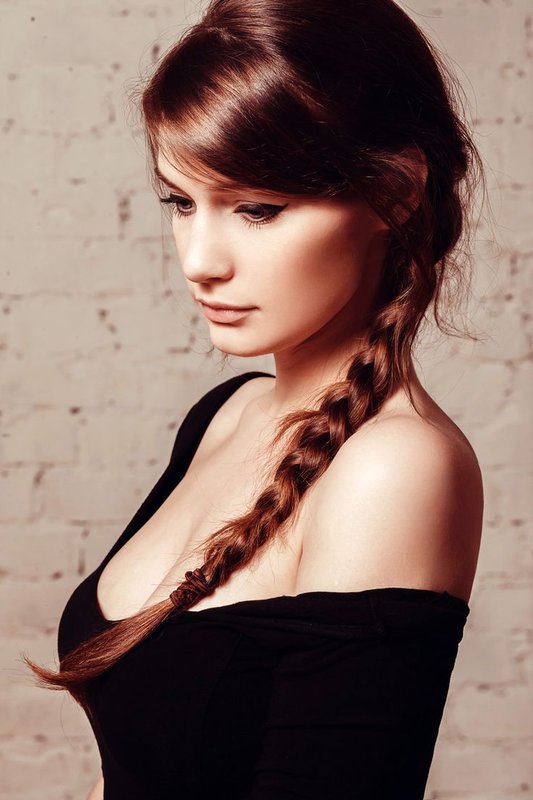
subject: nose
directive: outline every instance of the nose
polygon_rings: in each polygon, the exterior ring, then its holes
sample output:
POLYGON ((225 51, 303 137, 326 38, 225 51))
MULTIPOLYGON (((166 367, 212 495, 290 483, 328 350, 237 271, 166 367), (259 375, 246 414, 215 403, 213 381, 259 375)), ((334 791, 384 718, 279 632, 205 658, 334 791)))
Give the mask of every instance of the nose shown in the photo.
POLYGON ((198 211, 193 220, 189 220, 185 230, 177 230, 175 236, 178 255, 185 278, 193 282, 201 283, 213 279, 226 279, 233 274, 233 265, 229 244, 225 239, 222 231, 212 216, 206 214, 202 216, 198 211))

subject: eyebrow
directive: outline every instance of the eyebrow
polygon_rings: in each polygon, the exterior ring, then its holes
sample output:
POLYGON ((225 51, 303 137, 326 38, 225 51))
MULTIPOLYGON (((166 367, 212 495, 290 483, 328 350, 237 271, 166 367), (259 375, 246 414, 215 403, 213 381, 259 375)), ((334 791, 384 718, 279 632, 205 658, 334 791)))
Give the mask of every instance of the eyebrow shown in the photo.
MULTIPOLYGON (((154 167, 154 174, 168 187, 184 194, 188 194, 187 192, 168 179, 160 170, 157 164, 154 167)), ((235 193, 240 191, 239 187, 232 188, 231 186, 225 187, 215 184, 207 184, 208 187, 212 188, 215 193, 226 194, 229 192, 235 193)))
POLYGON ((154 170, 155 175, 167 186, 178 191, 182 192, 183 190, 175 184, 168 179, 161 171, 157 165, 155 165, 154 170))

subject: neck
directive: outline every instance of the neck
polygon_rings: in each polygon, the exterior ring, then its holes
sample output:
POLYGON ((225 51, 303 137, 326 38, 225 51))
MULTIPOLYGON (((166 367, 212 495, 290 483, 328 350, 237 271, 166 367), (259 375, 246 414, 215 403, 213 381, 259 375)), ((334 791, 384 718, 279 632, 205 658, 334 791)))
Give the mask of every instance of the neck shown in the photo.
MULTIPOLYGON (((318 396, 322 391, 335 382, 343 380, 351 359, 355 352, 355 350, 327 354, 328 358, 300 361, 294 358, 286 359, 276 354, 275 359, 276 367, 275 371, 276 377, 270 388, 256 399, 258 409, 264 417, 273 420, 292 411, 316 407, 318 396)), ((409 384, 416 404, 425 403, 428 396, 419 379, 411 357, 409 371, 409 384)), ((411 405, 407 391, 401 386, 384 402, 383 411, 390 411, 411 405)))

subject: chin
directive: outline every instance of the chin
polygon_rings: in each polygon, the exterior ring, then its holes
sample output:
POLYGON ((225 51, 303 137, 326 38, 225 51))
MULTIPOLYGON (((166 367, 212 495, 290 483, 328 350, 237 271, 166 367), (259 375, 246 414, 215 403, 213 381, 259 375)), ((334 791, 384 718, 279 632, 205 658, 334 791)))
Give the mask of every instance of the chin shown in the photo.
POLYGON ((272 350, 268 348, 246 346, 238 347, 223 346, 212 341, 213 346, 218 350, 230 356, 235 356, 245 358, 267 355, 271 355, 272 350))
POLYGON ((272 349, 266 342, 260 343, 251 341, 250 337, 246 338, 243 334, 242 339, 239 337, 235 337, 235 341, 230 341, 230 337, 224 336, 222 331, 220 336, 215 332, 211 331, 211 343, 217 350, 230 356, 236 356, 246 358, 272 354, 272 349))

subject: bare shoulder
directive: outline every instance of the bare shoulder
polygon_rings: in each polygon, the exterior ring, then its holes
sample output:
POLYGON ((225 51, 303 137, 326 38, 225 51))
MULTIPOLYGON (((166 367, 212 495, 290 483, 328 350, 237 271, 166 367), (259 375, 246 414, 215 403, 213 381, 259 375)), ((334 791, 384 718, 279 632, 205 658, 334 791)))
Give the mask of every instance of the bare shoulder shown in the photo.
POLYGON ((415 414, 396 413, 368 422, 343 444, 321 479, 320 486, 312 500, 312 525, 305 534, 303 552, 297 575, 297 592, 316 590, 351 591, 382 587, 407 587, 446 591, 468 601, 474 579, 480 544, 483 510, 483 490, 481 470, 475 453, 465 436, 454 424, 436 424, 415 414))

